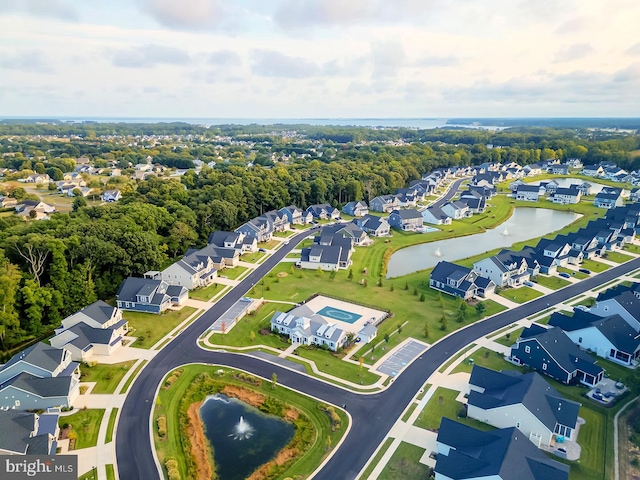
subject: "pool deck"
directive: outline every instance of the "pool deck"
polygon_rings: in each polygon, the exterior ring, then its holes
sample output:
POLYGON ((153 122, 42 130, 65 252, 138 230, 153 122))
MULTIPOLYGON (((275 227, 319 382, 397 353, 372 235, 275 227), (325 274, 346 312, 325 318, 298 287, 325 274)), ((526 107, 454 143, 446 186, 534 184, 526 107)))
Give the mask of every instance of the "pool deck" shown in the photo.
POLYGON ((335 324, 346 331, 352 331, 356 333, 362 329, 366 324, 371 323, 377 324, 386 314, 384 311, 366 307, 340 300, 318 295, 304 304, 315 313, 324 317, 330 324, 335 324), (352 323, 347 321, 343 321, 327 315, 322 315, 321 311, 327 308, 331 308, 355 315, 361 316, 352 323))

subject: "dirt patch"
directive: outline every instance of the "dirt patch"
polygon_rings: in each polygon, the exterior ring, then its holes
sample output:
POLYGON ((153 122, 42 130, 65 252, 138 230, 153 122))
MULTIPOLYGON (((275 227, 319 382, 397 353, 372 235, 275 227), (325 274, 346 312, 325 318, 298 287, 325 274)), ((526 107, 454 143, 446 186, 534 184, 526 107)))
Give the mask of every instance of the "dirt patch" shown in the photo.
POLYGON ((226 385, 220 392, 230 397, 232 397, 257 408, 265 402, 265 396, 261 394, 241 387, 230 385, 226 385))
POLYGON ((277 275, 277 277, 281 278, 285 278, 284 277, 288 276, 288 273, 286 272, 279 272, 277 275))
POLYGON ((284 417, 285 421, 292 423, 294 421, 298 418, 300 414, 299 411, 293 408, 290 408, 285 412, 284 417))
POLYGON ((198 480, 210 480, 213 476, 213 470, 210 462, 208 444, 204 433, 204 429, 198 413, 203 401, 191 404, 188 409, 187 414, 189 421, 188 433, 191 445, 191 453, 195 459, 195 464, 196 468, 195 477, 198 480))
POLYGON ((248 477, 247 480, 262 480, 268 476, 270 471, 273 466, 279 466, 283 465, 289 461, 293 459, 299 455, 299 450, 296 448, 285 448, 279 452, 275 459, 261 466, 248 477))

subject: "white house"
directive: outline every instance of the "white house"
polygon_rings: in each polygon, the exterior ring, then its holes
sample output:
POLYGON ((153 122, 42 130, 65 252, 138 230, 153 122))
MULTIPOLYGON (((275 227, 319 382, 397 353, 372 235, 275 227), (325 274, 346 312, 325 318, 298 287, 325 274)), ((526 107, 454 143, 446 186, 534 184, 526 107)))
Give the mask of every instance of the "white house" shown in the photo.
POLYGON ((579 203, 581 196, 581 192, 576 188, 564 188, 560 187, 550 196, 550 200, 554 203, 565 204, 575 204, 579 203))
POLYGON ((448 202, 443 205, 441 209, 446 215, 455 220, 470 217, 471 213, 469 207, 466 202, 462 201, 455 201, 453 202, 448 202))

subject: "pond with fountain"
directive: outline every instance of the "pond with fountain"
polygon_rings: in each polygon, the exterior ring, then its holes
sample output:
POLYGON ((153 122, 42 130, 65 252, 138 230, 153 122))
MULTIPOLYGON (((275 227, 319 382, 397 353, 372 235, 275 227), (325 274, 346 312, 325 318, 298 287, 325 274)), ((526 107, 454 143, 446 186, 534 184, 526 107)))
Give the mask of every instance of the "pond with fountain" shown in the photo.
POLYGON ((294 437, 294 427, 280 418, 272 415, 267 415, 252 407, 234 398, 227 397, 221 393, 207 397, 200 410, 200 416, 203 423, 206 436, 212 447, 217 474, 220 480, 242 480, 248 477, 255 469, 274 458, 279 451, 294 437))
POLYGON ((498 248, 508 248, 516 243, 540 237, 563 228, 579 218, 579 214, 563 211, 540 208, 517 207, 510 218, 498 227, 479 234, 461 237, 416 245, 399 250, 392 255, 389 261, 387 272, 387 279, 434 267, 440 260, 455 261, 498 248))

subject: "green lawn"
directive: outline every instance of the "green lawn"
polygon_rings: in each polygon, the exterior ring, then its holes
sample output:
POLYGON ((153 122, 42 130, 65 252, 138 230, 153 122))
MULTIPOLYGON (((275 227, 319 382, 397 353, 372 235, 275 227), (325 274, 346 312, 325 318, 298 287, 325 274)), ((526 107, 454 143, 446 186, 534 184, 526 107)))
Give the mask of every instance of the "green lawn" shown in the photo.
POLYGON ((631 260, 636 257, 633 257, 616 251, 614 252, 607 252, 605 256, 606 259, 617 263, 623 263, 631 260))
POLYGON ((367 480, 383 456, 389 448, 393 442, 393 438, 387 438, 381 447, 362 474, 358 480, 367 480))
POLYGON ((131 346, 141 348, 150 348, 162 338, 165 336, 188 317, 196 311, 195 308, 183 306, 180 310, 171 310, 160 315, 136 312, 125 312, 124 317, 129 322, 129 326, 134 330, 130 335, 139 337, 131 346))
POLYGON ((259 248, 264 248, 262 249, 270 250, 280 245, 282 242, 278 240, 273 239, 266 242, 261 242, 258 244, 259 248))
POLYGON ((580 272, 563 267, 557 267, 557 272, 560 273, 567 273, 573 277, 580 280, 583 279, 588 278, 590 275, 580 272))
POLYGON ((83 409, 76 413, 68 416, 61 416, 59 419, 59 425, 68 424, 72 426, 71 431, 76 433, 77 437, 75 446, 75 450, 97 446, 98 435, 102 419, 106 409, 83 409))
POLYGON ((431 469, 426 465, 420 463, 420 459, 425 452, 425 449, 402 441, 378 477, 379 480, 410 480, 428 478, 431 469))
POLYGON ((622 249, 636 254, 640 254, 640 247, 639 245, 631 244, 626 244, 622 249))
POLYGON ((318 370, 324 373, 339 377, 354 383, 358 383, 368 385, 372 384, 379 380, 380 376, 370 372, 364 367, 361 369, 359 365, 349 363, 342 360, 340 355, 314 347, 299 347, 295 352, 295 354, 305 359, 314 361, 318 370))
POLYGON ((112 441, 114 428, 115 426, 115 422, 118 412, 118 410, 119 409, 115 408, 111 410, 110 416, 108 422, 106 435, 105 436, 105 443, 108 443, 112 441))
MULTIPOLYGON (((517 370, 523 372, 527 371, 527 369, 523 367, 518 367, 506 361, 503 356, 496 352, 490 350, 484 347, 481 347, 476 351, 468 355, 466 360, 459 364, 451 373, 465 372, 470 373, 474 365, 478 365, 487 368, 498 371, 505 369, 512 370, 517 370)), ((511 335, 514 342, 517 337, 511 335)))
POLYGON ((132 374, 130 375, 120 391, 120 395, 126 393, 128 389, 132 382, 133 382, 140 371, 144 366, 147 362, 147 360, 143 360, 134 370, 132 374))
POLYGON ((106 464, 105 466, 106 468, 107 480, 115 480, 116 476, 115 478, 114 465, 112 464, 106 464))
POLYGON ((114 393, 116 388, 124 376, 136 361, 128 361, 116 364, 98 364, 94 366, 90 366, 83 364, 80 369, 82 382, 97 382, 91 393, 99 394, 109 394, 114 393))
POLYGON ((242 266, 236 266, 232 268, 225 268, 219 272, 219 278, 226 278, 234 280, 238 278, 241 275, 249 269, 242 266))
POLYGON ((189 292, 189 298, 202 301, 208 301, 221 291, 225 286, 214 282, 210 285, 206 287, 193 290, 189 292))
POLYGON ((515 341, 520 335, 525 328, 521 328, 501 336, 494 341, 505 346, 511 347, 515 342, 515 341))
POLYGON ((279 478, 292 477, 299 475, 304 478, 314 471, 327 455, 326 442, 329 437, 332 446, 336 446, 347 429, 349 422, 347 415, 341 409, 335 409, 341 420, 341 428, 336 431, 331 431, 328 417, 318 407, 318 401, 280 385, 273 389, 269 380, 263 381, 261 386, 256 386, 233 379, 229 374, 232 370, 216 366, 188 365, 181 368, 183 372, 178 379, 169 389, 161 388, 154 412, 154 419, 161 415, 167 415, 167 438, 161 441, 157 434, 157 428, 154 428, 154 439, 159 461, 163 466, 166 458, 172 457, 177 460, 182 479, 188 478, 184 456, 186 447, 181 431, 179 416, 183 397, 187 394, 190 386, 196 377, 202 373, 207 373, 215 378, 218 371, 224 372, 220 378, 225 384, 235 385, 254 390, 264 395, 273 397, 303 412, 309 419, 315 432, 314 442, 302 457, 293 463, 279 478))
POLYGON ((240 258, 240 260, 245 262, 252 263, 256 263, 266 256, 266 253, 257 251, 256 252, 248 253, 243 254, 240 258))
POLYGON ((426 429, 433 430, 437 430, 440 425, 442 417, 446 417, 452 419, 456 419, 462 407, 461 403, 456 401, 456 397, 459 395, 459 391, 438 387, 421 412, 414 423, 415 426, 426 429))
POLYGON ((92 470, 90 470, 90 471, 78 477, 78 480, 98 480, 98 474, 92 470))
POLYGON ((283 340, 279 335, 272 333, 265 335, 260 334, 258 330, 270 330, 270 321, 275 311, 287 311, 291 309, 292 305, 276 303, 266 303, 255 312, 255 315, 246 315, 231 328, 227 333, 223 334, 219 333, 211 335, 209 339, 212 344, 224 346, 237 346, 262 345, 269 346, 280 349, 285 349, 290 344, 283 340), (251 331, 255 335, 255 339, 251 341, 251 331))
POLYGON ((535 280, 537 283, 548 288, 555 290, 559 289, 571 284, 572 283, 560 277, 552 276, 541 275, 536 276, 535 280))
POLYGON ((517 303, 524 303, 544 295, 542 293, 534 289, 529 287, 524 286, 517 288, 510 288, 502 290, 499 295, 506 299, 510 300, 517 303))
POLYGON ((606 270, 610 268, 610 266, 604 263, 595 260, 587 259, 586 258, 581 265, 581 267, 589 270, 592 272, 601 272, 606 270))

